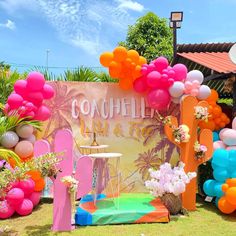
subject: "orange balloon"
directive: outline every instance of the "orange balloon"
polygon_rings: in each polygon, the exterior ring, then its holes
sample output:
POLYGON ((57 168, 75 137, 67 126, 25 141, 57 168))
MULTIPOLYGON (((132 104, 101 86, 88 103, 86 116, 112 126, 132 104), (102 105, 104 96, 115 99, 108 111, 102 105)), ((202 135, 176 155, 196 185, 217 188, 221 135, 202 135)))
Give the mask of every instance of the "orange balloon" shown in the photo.
POLYGON ((228 184, 223 184, 222 187, 222 191, 225 192, 228 190, 229 186, 228 184))
POLYGON ((27 175, 29 175, 30 176, 32 180, 37 181, 39 181, 42 177, 40 172, 36 170, 32 170, 28 172, 27 171, 27 175))
POLYGON ((205 100, 209 102, 210 101, 215 101, 215 102, 219 99, 218 92, 216 90, 212 89, 211 88, 211 92, 210 96, 205 100))
POLYGON ((228 183, 229 187, 236 187, 236 178, 230 178, 232 179, 227 179, 226 182, 227 185, 228 183))
POLYGON ((222 212, 226 214, 230 214, 234 212, 235 208, 235 206, 231 204, 227 201, 225 196, 224 196, 220 198, 218 202, 218 207, 222 212))
POLYGON ((216 125, 219 125, 221 123, 221 119, 218 117, 219 118, 215 118, 214 121, 216 125))
POLYGON ((141 56, 140 55, 138 64, 141 66, 144 64, 147 64, 147 61, 145 57, 141 56))
POLYGON ((234 205, 236 205, 236 187, 230 187, 227 191, 225 196, 227 201, 231 204, 234 205))
POLYGON ((132 79, 120 79, 119 84, 120 88, 124 90, 129 90, 133 88, 133 84, 132 79))
POLYGON ((215 126, 214 132, 215 131, 217 131, 221 129, 220 126, 216 125, 215 126))
POLYGON ((221 121, 219 125, 220 128, 224 128, 226 124, 225 123, 221 121))
POLYGON ((127 57, 127 50, 126 48, 122 46, 119 46, 115 48, 113 52, 114 58, 114 59, 116 62, 120 62, 124 61, 127 57))
POLYGON ((126 58, 124 62, 122 63, 124 67, 130 67, 132 62, 131 58, 126 58))
POLYGON ((226 122, 228 117, 227 116, 225 113, 222 113, 220 117, 220 119, 224 122, 226 122))
POLYGON ((127 53, 127 57, 131 59, 134 63, 138 64, 139 62, 139 53, 135 50, 129 50, 127 53))
POLYGON ((213 111, 213 106, 211 105, 209 105, 208 110, 209 113, 212 113, 213 111))
POLYGON ((229 124, 230 122, 230 120, 227 116, 226 124, 229 124))
POLYGON ((222 110, 220 106, 216 105, 213 109, 213 115, 214 117, 218 117, 222 114, 222 110))
POLYGON ((134 79, 138 78, 142 75, 141 72, 141 66, 139 65, 138 64, 135 68, 133 75, 134 79))
POLYGON ((216 105, 216 101, 207 101, 209 105, 210 105, 214 108, 217 104, 216 105))
POLYGON ((35 186, 34 190, 37 192, 39 192, 43 190, 45 186, 45 182, 43 178, 41 178, 37 181, 35 181, 35 186))
POLYGON ((103 65, 105 67, 109 67, 109 66, 112 61, 114 56, 113 57, 113 53, 109 52, 105 52, 101 54, 100 57, 100 61, 101 65, 103 65))
POLYGON ((15 168, 16 166, 16 162, 13 158, 9 158, 9 160, 8 161, 12 168, 15 168))

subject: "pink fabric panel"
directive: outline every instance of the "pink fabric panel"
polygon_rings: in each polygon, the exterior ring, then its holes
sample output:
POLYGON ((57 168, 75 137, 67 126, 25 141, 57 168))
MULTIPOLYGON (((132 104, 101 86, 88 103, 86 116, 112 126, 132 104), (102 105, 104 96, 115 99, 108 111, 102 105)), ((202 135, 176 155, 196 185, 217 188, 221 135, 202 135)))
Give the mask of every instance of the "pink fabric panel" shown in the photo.
POLYGON ((36 141, 34 145, 34 156, 37 157, 39 156, 50 152, 50 147, 49 143, 45 140, 38 140, 40 141, 36 141))

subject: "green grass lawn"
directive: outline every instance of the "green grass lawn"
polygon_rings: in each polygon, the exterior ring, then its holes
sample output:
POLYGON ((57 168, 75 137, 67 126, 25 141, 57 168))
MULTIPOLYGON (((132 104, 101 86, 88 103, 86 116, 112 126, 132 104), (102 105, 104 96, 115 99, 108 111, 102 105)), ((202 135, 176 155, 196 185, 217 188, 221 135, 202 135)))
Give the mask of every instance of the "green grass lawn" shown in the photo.
POLYGON ((114 236, 118 235, 121 236, 139 236, 143 234, 143 236, 164 236, 168 235, 175 236, 186 236, 190 235, 197 236, 205 236, 209 235, 213 236, 217 235, 232 236, 236 235, 236 213, 229 216, 221 214, 213 204, 209 203, 205 203, 199 198, 197 205, 197 210, 193 212, 190 212, 189 216, 172 217, 170 223, 137 224, 123 225, 93 226, 79 227, 74 231, 70 233, 52 233, 50 230, 52 222, 52 204, 44 203, 39 205, 30 216, 22 217, 17 217, 7 220, 0 220, 0 227, 7 225, 12 227, 12 233, 4 234, 8 236, 12 235, 23 236, 49 236, 53 235, 64 236, 114 236))

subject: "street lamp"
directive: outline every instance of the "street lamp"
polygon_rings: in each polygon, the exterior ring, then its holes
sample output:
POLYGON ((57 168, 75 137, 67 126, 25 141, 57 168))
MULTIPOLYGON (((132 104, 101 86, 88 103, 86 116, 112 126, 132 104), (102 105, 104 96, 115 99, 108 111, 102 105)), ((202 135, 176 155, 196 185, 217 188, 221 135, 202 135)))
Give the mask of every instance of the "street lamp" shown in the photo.
POLYGON ((170 20, 170 24, 169 25, 171 29, 172 27, 173 31, 173 50, 174 58, 176 57, 177 53, 177 29, 180 28, 181 28, 181 23, 183 20, 183 12, 171 12, 170 20))
POLYGON ((50 50, 48 48, 46 51, 46 68, 48 72, 48 59, 50 50))

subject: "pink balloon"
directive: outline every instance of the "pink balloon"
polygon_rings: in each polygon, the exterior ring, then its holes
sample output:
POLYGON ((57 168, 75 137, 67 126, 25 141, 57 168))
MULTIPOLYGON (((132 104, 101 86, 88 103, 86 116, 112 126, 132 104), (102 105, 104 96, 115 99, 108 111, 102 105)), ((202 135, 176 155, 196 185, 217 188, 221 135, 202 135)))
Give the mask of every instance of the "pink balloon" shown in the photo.
POLYGON ((133 84, 134 90, 139 93, 143 93, 143 92, 147 91, 148 88, 144 77, 140 77, 136 79, 133 84))
POLYGON ((197 89, 201 88, 200 87, 200 85, 199 81, 195 80, 192 82, 192 88, 197 89))
POLYGON ((30 179, 23 180, 19 182, 19 188, 21 188, 25 195, 25 196, 28 195, 32 194, 34 190, 35 184, 35 183, 32 179, 28 178, 30 179))
POLYGON ((15 207, 16 206, 20 204, 21 204, 22 200, 23 202, 24 196, 24 192, 19 188, 12 188, 7 194, 6 198, 8 202, 10 205, 15 207))
POLYGON ((158 87, 160 84, 161 75, 160 73, 156 71, 154 71, 150 72, 147 76, 147 85, 151 88, 158 88, 158 87))
POLYGON ((236 118, 234 118, 232 122, 232 129, 236 130, 236 118))
POLYGON ((41 192, 33 192, 29 197, 28 199, 32 202, 34 207, 38 205, 40 201, 41 196, 41 192))
POLYGON ((213 144, 213 148, 214 150, 219 149, 226 149, 226 146, 222 141, 218 140, 220 141, 215 141, 213 144))
POLYGON ((192 96, 197 96, 199 92, 199 90, 197 89, 192 89, 190 93, 192 96))
POLYGON ((141 73, 144 77, 148 72, 148 70, 147 66, 144 66, 144 64, 141 69, 141 73))
POLYGON ((19 80, 15 82, 14 87, 14 91, 18 94, 24 97, 27 92, 27 87, 26 89, 27 85, 27 81, 25 80, 19 80))
POLYGON ((163 71, 162 69, 162 74, 166 74, 168 77, 168 71, 169 70, 165 69, 163 71))
POLYGON ((154 64, 149 64, 147 68, 147 72, 149 73, 156 70, 156 68, 154 64))
POLYGON ((35 116, 35 112, 33 111, 29 112, 28 111, 25 115, 25 117, 30 117, 32 120, 35 116))
POLYGON ((9 205, 7 201, 0 201, 0 219, 5 219, 9 218, 13 215, 15 211, 14 208, 9 205))
POLYGON ((38 110, 35 115, 34 119, 42 121, 44 121, 48 119, 49 119, 49 118, 51 115, 51 113, 49 109, 44 105, 43 105, 39 107, 38 110))
POLYGON ((54 95, 54 89, 52 88, 53 87, 47 84, 45 84, 43 88, 42 92, 44 99, 51 99, 54 95))
POLYGON ((188 71, 187 72, 187 67, 185 65, 181 64, 177 64, 173 66, 173 70, 175 71, 175 80, 178 81, 184 81, 186 79, 188 71))
POLYGON ((32 102, 35 106, 41 106, 43 101, 43 96, 41 92, 29 92, 27 96, 28 100, 28 101, 32 102))
POLYGON ((174 79, 173 78, 169 78, 168 81, 168 83, 169 87, 173 85, 174 83, 174 79))
POLYGON ((9 105, 11 109, 15 109, 19 108, 22 104, 23 103, 23 99, 20 95, 16 94, 11 94, 8 98, 7 102, 9 105))
POLYGON ((166 90, 158 89, 157 90, 153 90, 148 93, 147 98, 148 103, 151 108, 158 110, 162 110, 167 109, 168 106, 171 100, 171 98, 169 94, 166 90))
POLYGON ((34 107, 33 103, 29 102, 28 101, 25 105, 26 108, 28 112, 29 112, 33 111, 34 107))
POLYGON ((33 209, 33 203, 28 199, 24 199, 20 205, 16 208, 16 211, 19 215, 24 216, 31 214, 33 209))
POLYGON ((169 69, 167 73, 169 78, 174 78, 175 76, 175 72, 172 68, 170 71, 169 69))
POLYGON ((27 77, 27 88, 31 91, 41 91, 43 89, 45 82, 44 75, 38 72, 31 72, 27 77))
POLYGON ((192 82, 188 81, 185 82, 185 87, 187 90, 191 90, 192 88, 192 82))
POLYGON ((236 150, 236 145, 232 146, 230 146, 226 147, 226 150, 236 150))
POLYGON ((156 59, 154 63, 157 71, 160 72, 161 72, 168 67, 169 63, 167 59, 164 57, 160 57, 156 59))
POLYGON ((225 144, 229 146, 233 146, 236 145, 236 130, 232 129, 230 129, 226 128, 222 130, 219 134, 220 138, 225 144))

